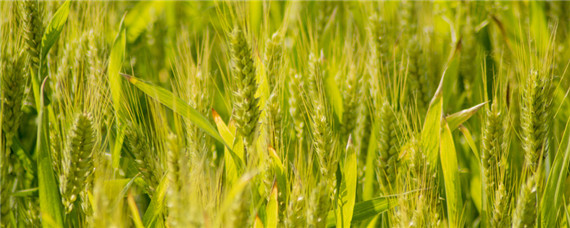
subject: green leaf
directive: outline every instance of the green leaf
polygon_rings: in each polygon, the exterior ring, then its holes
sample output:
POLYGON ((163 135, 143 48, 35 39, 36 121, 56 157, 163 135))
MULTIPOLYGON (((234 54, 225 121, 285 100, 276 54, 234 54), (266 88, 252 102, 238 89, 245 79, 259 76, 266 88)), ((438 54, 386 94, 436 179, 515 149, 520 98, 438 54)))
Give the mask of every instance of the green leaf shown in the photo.
POLYGON ((256 215, 253 226, 253 228, 264 228, 264 226, 261 219, 258 215, 256 215))
POLYGON ((219 131, 226 145, 232 145, 232 147, 224 147, 224 161, 227 184, 231 184, 235 182, 243 172, 244 161, 244 149, 243 142, 238 134, 237 139, 234 132, 236 132, 236 128, 234 124, 230 121, 230 126, 227 126, 219 115, 215 110, 212 110, 212 115, 219 131))
MULTIPOLYGON (((353 214, 351 224, 357 224, 362 221, 372 218, 393 208, 397 205, 397 198, 392 196, 387 196, 383 197, 379 197, 369 200, 359 202, 354 205, 353 214)), ((335 211, 330 211, 327 219, 327 223, 329 227, 336 226, 335 211)))
POLYGON ((441 129, 441 120, 443 116, 443 89, 445 80, 448 74, 453 74, 453 72, 448 72, 450 65, 455 65, 458 61, 454 61, 457 51, 457 45, 454 45, 446 62, 439 85, 429 105, 425 120, 420 134, 421 138, 420 142, 420 146, 423 152, 427 154, 429 165, 432 169, 436 168, 438 157, 438 152, 441 134, 440 127, 441 129))
POLYGON ((124 26, 124 22, 125 14, 122 19, 120 24, 119 31, 114 41, 111 51, 109 59, 108 71, 107 74, 109 78, 109 82, 113 105, 115 112, 116 120, 119 126, 123 119, 125 112, 121 102, 122 102, 123 89, 122 88, 122 80, 120 74, 122 67, 125 54, 126 44, 126 38, 124 26))
POLYGON ((142 223, 138 208, 134 199, 134 198, 130 192, 129 192, 127 200, 129 208, 131 212, 133 221, 135 225, 136 228, 144 228, 143 221, 142 223))
POLYGON ((40 93, 39 121, 37 141, 37 159, 38 179, 38 183, 40 206, 40 211, 43 227, 63 227, 63 208, 61 202, 61 198, 59 190, 53 170, 50 148, 49 127, 47 108, 44 105, 43 93, 46 80, 43 81, 40 93))
POLYGON ((325 87, 325 92, 330 103, 334 111, 334 112, 338 118, 338 120, 342 121, 343 108, 343 102, 340 90, 339 89, 334 77, 329 75, 325 79, 324 83, 325 87))
POLYGON ((33 188, 29 189, 26 189, 17 191, 13 193, 12 192, 12 196, 19 197, 37 197, 38 195, 38 188, 33 188))
POLYGON ((340 188, 339 195, 337 203, 336 218, 337 221, 336 224, 341 224, 341 227, 350 227, 352 219, 356 196, 357 180, 357 159, 355 149, 350 136, 347 147, 347 152, 346 157, 344 163, 342 180, 340 188))
POLYGON ((570 88, 565 91, 564 90, 563 88, 559 86, 555 90, 553 103, 556 108, 555 117, 563 121, 567 120, 570 116, 570 100, 569 98, 570 88))
POLYGON ((216 129, 209 121, 209 120, 192 107, 171 92, 163 88, 149 84, 145 82, 141 81, 134 77, 126 74, 122 74, 128 81, 139 89, 147 95, 155 99, 172 110, 193 123, 215 139, 220 142, 227 146, 227 145, 220 135, 216 129))
POLYGON ((462 124, 475 114, 480 108, 484 106, 487 102, 482 103, 467 109, 465 109, 461 111, 447 116, 446 119, 448 123, 450 130, 452 131, 462 124))
POLYGON ((449 227, 460 227, 460 218, 462 213, 463 203, 462 199, 460 177, 455 147, 450 129, 444 118, 443 120, 442 129, 440 154, 444 180, 447 207, 449 223, 449 227))
POLYGON ((164 7, 164 2, 160 1, 155 2, 153 1, 141 1, 136 4, 130 11, 127 15, 125 19, 125 23, 127 34, 127 38, 129 43, 131 43, 137 39, 146 29, 148 25, 154 21, 158 17, 155 15, 162 11, 164 7))
POLYGON ((273 185, 272 190, 270 194, 269 201, 266 208, 266 217, 267 215, 266 227, 271 228, 276 228, 278 224, 278 195, 279 191, 278 189, 277 182, 276 181, 273 185))
POLYGON ((570 162, 570 134, 568 134, 568 123, 570 123, 570 118, 566 125, 566 129, 564 133, 567 138, 566 142, 567 146, 566 151, 563 153, 557 152, 554 160, 552 168, 551 168, 543 195, 541 205, 540 216, 542 227, 554 227, 558 226, 557 221, 561 214, 563 204, 564 192, 566 188, 565 183, 568 173, 568 169, 570 162))
POLYGON ((115 169, 119 169, 121 153, 124 137, 124 132, 125 128, 122 124, 125 116, 125 109, 122 103, 123 102, 122 97, 123 93, 122 84, 122 80, 120 74, 124 58, 126 46, 126 38, 124 26, 124 20, 125 16, 124 14, 119 27, 119 32, 115 38, 109 59, 108 72, 107 72, 111 94, 112 102, 115 113, 115 118, 118 128, 117 135, 113 142, 112 159, 112 167, 115 169))
MULTIPOLYGON (((377 143, 375 133, 377 130, 376 126, 379 124, 373 124, 372 127, 373 128, 370 134, 369 142, 367 151, 366 160, 366 167, 374 167, 374 163, 376 159, 376 152, 377 143)), ((365 174, 363 192, 363 199, 366 200, 372 199, 374 192, 374 187, 373 189, 375 179, 374 174, 375 176, 375 169, 365 169, 365 174)))
POLYGON ((442 95, 442 87, 443 78, 440 85, 429 106, 421 133, 421 137, 420 144, 422 151, 428 155, 428 161, 431 168, 435 168, 435 165, 437 162, 438 151, 440 138, 440 130, 443 104, 442 95))
MULTIPOLYGON (((248 172, 241 176, 239 180, 235 183, 234 184, 229 186, 230 187, 231 187, 227 193, 225 198, 224 198, 222 203, 218 212, 220 213, 219 216, 224 216, 224 214, 229 212, 230 211, 233 204, 237 199, 238 201, 238 196, 246 190, 246 188, 251 181, 258 173, 256 172, 248 172)), ((212 227, 219 227, 223 224, 216 224, 212 227)), ((221 220, 216 220, 215 222, 217 223, 222 222, 221 220)))
POLYGON ((59 37, 64 26, 68 18, 69 13, 70 9, 70 1, 66 0, 59 8, 55 13, 48 25, 42 37, 41 44, 41 52, 40 59, 45 59, 50 49, 56 42, 59 37))
POLYGON ((163 177, 156 191, 153 196, 149 205, 143 217, 143 223, 145 227, 154 227, 155 223, 157 219, 163 212, 165 202, 164 202, 167 189, 168 189, 168 178, 163 177))
POLYGON ((470 132, 467 128, 461 125, 460 124, 459 129, 463 134, 468 144, 475 156, 477 160, 477 161, 481 161, 480 156, 478 149, 470 132))
MULTIPOLYGON (((40 84, 44 79, 47 72, 44 68, 46 68, 46 58, 50 48, 54 45, 58 38, 67 20, 69 12, 70 1, 66 0, 62 5, 56 12, 50 21, 46 28, 41 41, 40 56, 40 60, 38 68, 36 73, 31 70, 32 85, 34 97, 37 109, 40 105, 40 88, 40 84)), ((44 98, 43 98, 46 105, 50 102, 44 98)))

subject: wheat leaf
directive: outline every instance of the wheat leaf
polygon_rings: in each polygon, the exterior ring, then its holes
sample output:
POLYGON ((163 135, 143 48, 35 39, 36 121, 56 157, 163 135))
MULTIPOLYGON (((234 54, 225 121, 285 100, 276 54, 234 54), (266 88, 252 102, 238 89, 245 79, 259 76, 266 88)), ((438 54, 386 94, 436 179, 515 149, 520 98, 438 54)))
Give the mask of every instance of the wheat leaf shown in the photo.
POLYGON ((41 88, 40 94, 39 121, 37 141, 37 158, 38 180, 38 184, 40 205, 40 209, 43 227, 63 227, 63 209, 61 201, 61 197, 52 166, 52 161, 50 149, 49 126, 49 122, 47 108, 44 104, 43 93, 44 93, 45 79, 41 88))
POLYGON ((147 95, 155 99, 164 105, 191 122, 203 130, 208 134, 218 141, 222 143, 227 146, 227 145, 220 135, 216 129, 209 121, 209 120, 192 107, 171 92, 163 88, 156 86, 150 84, 142 81, 130 75, 122 74, 129 82, 147 95))
POLYGON ((459 171, 455 147, 450 129, 445 119, 442 119, 442 129, 440 154, 444 180, 448 216, 450 227, 460 227, 460 220, 463 203, 461 193, 461 187, 459 171))

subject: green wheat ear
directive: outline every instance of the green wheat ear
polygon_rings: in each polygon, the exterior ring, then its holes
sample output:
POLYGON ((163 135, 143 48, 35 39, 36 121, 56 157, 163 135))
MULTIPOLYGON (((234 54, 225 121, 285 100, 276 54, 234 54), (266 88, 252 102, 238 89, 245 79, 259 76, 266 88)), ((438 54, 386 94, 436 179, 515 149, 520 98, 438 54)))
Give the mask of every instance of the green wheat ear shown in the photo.
POLYGON ((504 183, 499 183, 496 191, 495 192, 493 207, 491 222, 490 221, 491 227, 506 227, 510 226, 508 218, 509 206, 509 199, 504 183))
POLYGON ((353 111, 356 110, 358 106, 359 99, 358 95, 359 91, 358 89, 359 83, 358 78, 355 72, 350 72, 346 80, 346 88, 343 94, 344 95, 343 104, 344 108, 343 117, 343 122, 341 128, 341 132, 344 137, 348 138, 348 136, 354 129, 356 124, 357 114, 353 111))
POLYGON ((135 162, 140 173, 142 174, 143 178, 147 184, 145 190, 148 194, 152 195, 159 183, 159 176, 160 170, 158 169, 156 161, 151 154, 152 152, 148 142, 142 131, 138 128, 131 124, 127 128, 125 135, 127 140, 127 145, 134 157, 135 162))
POLYGON ((503 123, 497 100, 495 98, 495 102, 491 105, 491 109, 487 111, 484 131, 483 131, 481 160, 482 159, 483 170, 485 177, 485 189, 487 196, 491 196, 494 194, 495 184, 498 180, 496 180, 499 162, 502 155, 503 143, 503 133, 504 135, 503 123))
POLYGON ((534 227, 536 219, 537 211, 537 179, 541 172, 537 172, 533 176, 529 177, 522 187, 521 191, 520 191, 513 215, 512 222, 513 227, 517 228, 524 227, 534 227))
POLYGON ((26 44, 26 49, 28 53, 29 57, 31 61, 30 65, 32 70, 36 72, 39 63, 41 39, 43 32, 43 27, 42 22, 40 16, 40 12, 39 1, 35 0, 27 0, 22 2, 21 9, 22 13, 21 14, 23 22, 24 35, 24 39, 26 44))
POLYGON ((381 184, 385 192, 388 193, 394 186, 396 180, 398 165, 398 143, 396 133, 396 117, 389 103, 385 101, 382 105, 378 114, 379 122, 378 129, 379 131, 377 136, 378 148, 378 166, 380 171, 379 175, 381 184))
POLYGON ((79 193, 84 189, 88 176, 93 172, 93 161, 92 156, 96 137, 91 116, 86 113, 81 113, 76 119, 68 135, 68 144, 64 155, 66 163, 64 167, 64 176, 62 179, 62 201, 66 209, 67 214, 71 212, 73 208, 73 204, 79 196, 79 193))
POLYGON ((303 81, 300 74, 295 74, 291 79, 289 83, 289 101, 288 99, 289 107, 289 112, 292 118, 294 127, 295 135, 300 145, 303 140, 304 129, 305 121, 304 123, 303 90, 303 81))
POLYGON ((18 130, 22 113, 22 107, 26 81, 25 77, 22 54, 15 57, 9 57, 10 54, 3 50, 0 61, 1 85, 0 96, 1 102, 2 128, 6 141, 6 148, 8 148, 12 145, 12 141, 18 130))
POLYGON ((553 88, 551 84, 551 79, 545 77, 534 70, 529 76, 523 90, 523 95, 521 115, 521 120, 523 135, 522 145, 525 153, 525 164, 530 170, 535 171, 537 165, 539 160, 543 159, 548 151, 548 134, 549 130, 551 105, 553 94, 553 88))
POLYGON ((278 144, 281 136, 281 130, 282 112, 279 97, 281 89, 280 83, 279 83, 281 74, 282 54, 281 36, 276 32, 267 43, 266 48, 266 71, 269 87, 271 92, 266 105, 267 114, 268 134, 270 137, 270 144, 274 147, 278 149, 280 148, 278 144))
POLYGON ((233 89, 234 101, 233 119, 235 119, 237 128, 239 132, 244 138, 246 144, 246 148, 252 148, 253 139, 258 120, 260 115, 260 111, 258 105, 258 98, 255 97, 255 93, 257 89, 256 78, 255 76, 256 70, 252 56, 252 52, 247 42, 244 32, 237 28, 231 33, 231 43, 232 65, 233 63, 232 71, 234 87, 233 89))

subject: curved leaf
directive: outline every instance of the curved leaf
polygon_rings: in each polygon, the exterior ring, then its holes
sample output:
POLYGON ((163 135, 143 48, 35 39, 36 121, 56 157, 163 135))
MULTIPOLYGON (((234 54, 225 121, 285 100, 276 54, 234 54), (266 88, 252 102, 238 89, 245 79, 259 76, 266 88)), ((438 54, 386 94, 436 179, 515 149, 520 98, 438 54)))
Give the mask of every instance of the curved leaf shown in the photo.
POLYGON ((171 92, 163 88, 156 86, 150 84, 139 80, 133 76, 122 74, 128 81, 139 89, 147 95, 155 99, 175 112, 193 123, 215 139, 220 142, 227 146, 227 145, 220 135, 216 129, 209 121, 209 120, 192 107, 171 92))
POLYGON ((455 147, 450 129, 445 119, 442 119, 442 129, 440 154, 444 180, 448 216, 450 227, 460 227, 460 218, 463 205, 461 191, 460 177, 455 147))
POLYGON ((55 43, 59 37, 68 17, 70 9, 70 1, 68 0, 61 5, 52 18, 47 27, 42 37, 41 44, 41 56, 40 54, 41 59, 45 59, 49 50, 55 43))

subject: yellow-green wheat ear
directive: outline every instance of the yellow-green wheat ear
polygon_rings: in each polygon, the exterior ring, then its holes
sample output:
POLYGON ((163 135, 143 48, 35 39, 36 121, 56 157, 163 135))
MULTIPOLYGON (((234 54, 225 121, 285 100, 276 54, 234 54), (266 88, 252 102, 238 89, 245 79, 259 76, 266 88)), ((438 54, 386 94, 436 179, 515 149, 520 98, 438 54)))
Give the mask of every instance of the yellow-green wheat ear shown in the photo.
POLYGON ((393 186, 394 186, 397 174, 398 164, 398 154, 399 150, 398 145, 396 131, 396 117, 389 103, 385 101, 382 105, 378 113, 379 122, 377 139, 378 147, 378 159, 379 175, 383 189, 388 193, 393 186))
POLYGON ((515 206, 514 213, 512 219, 512 224, 514 228, 530 227, 534 227, 536 219, 537 211, 537 177, 542 172, 538 172, 533 175, 535 176, 528 177, 526 181, 523 185, 518 196, 517 202, 515 206))
POLYGON ((64 168, 64 178, 62 178, 62 202, 68 214, 73 210, 73 204, 78 198, 80 192, 84 190, 88 176, 92 173, 94 167, 92 155, 96 138, 96 133, 93 127, 92 117, 86 113, 82 113, 77 116, 69 132, 68 139, 68 143, 65 155, 66 166, 64 168))
POLYGON ((356 110, 358 105, 358 88, 359 84, 357 74, 354 72, 350 72, 346 80, 346 88, 343 94, 344 95, 343 104, 344 108, 343 109, 344 111, 342 116, 343 120, 342 124, 341 129, 342 136, 348 139, 348 135, 352 133, 356 125, 357 114, 353 111, 356 110))
POLYGON ((31 70, 36 71, 39 64, 40 52, 41 39, 43 32, 43 28, 42 21, 40 17, 40 8, 38 0, 26 0, 21 3, 21 15, 23 23, 24 37, 25 42, 27 51, 31 62, 30 63, 31 70))
POLYGON ((153 156, 147 139, 141 130, 132 124, 129 124, 125 134, 128 148, 133 155, 137 168, 142 175, 146 183, 147 183, 145 191, 150 195, 152 195, 159 183, 159 179, 160 171, 156 162, 153 156))
POLYGON ((293 122, 295 135, 299 143, 302 143, 303 139, 304 129, 305 121, 304 123, 303 100, 303 83, 301 75, 296 74, 291 77, 289 84, 289 101, 288 99, 289 107, 289 112, 292 118, 293 122))
POLYGON ((522 144, 525 155, 525 166, 534 172, 539 161, 544 158, 548 151, 548 134, 550 126, 550 116, 553 93, 552 80, 545 75, 534 71, 530 73, 523 89, 523 96, 521 114, 521 120, 523 136, 522 144))
POLYGON ((482 155, 481 155, 483 170, 485 177, 485 190, 488 197, 493 195, 497 176, 497 170, 502 151, 502 137, 504 133, 503 125, 498 103, 496 99, 491 106, 491 109, 487 111, 486 115, 485 128, 483 132, 482 147, 482 155))
POLYGON ((0 96, 1 102, 2 128, 3 134, 6 140, 6 148, 9 148, 12 144, 13 137, 17 134, 22 112, 22 105, 25 89, 26 82, 23 63, 23 57, 20 55, 14 56, 4 51, 1 56, 0 63, 1 70, 0 72, 1 81, 0 96))
POLYGON ((231 34, 231 45, 233 85, 234 108, 232 117, 236 121, 236 125, 239 132, 244 138, 246 144, 246 148, 250 148, 254 138, 254 134, 260 114, 260 111, 258 105, 258 98, 255 97, 255 93, 257 89, 256 79, 255 75, 256 71, 253 59, 252 58, 252 52, 247 42, 244 32, 237 27, 231 34))
POLYGON ((281 74, 282 54, 281 36, 276 32, 268 41, 266 45, 265 59, 266 65, 266 76, 268 80, 269 88, 271 92, 266 104, 267 120, 269 127, 267 128, 270 139, 270 144, 279 150, 279 144, 281 133, 282 112, 279 97, 281 88, 279 83, 281 74))
POLYGON ((492 213, 492 217, 490 223, 491 227, 510 227, 510 221, 508 220, 509 206, 509 197, 507 194, 506 186, 502 183, 498 183, 497 190, 495 191, 493 207, 492 213))

